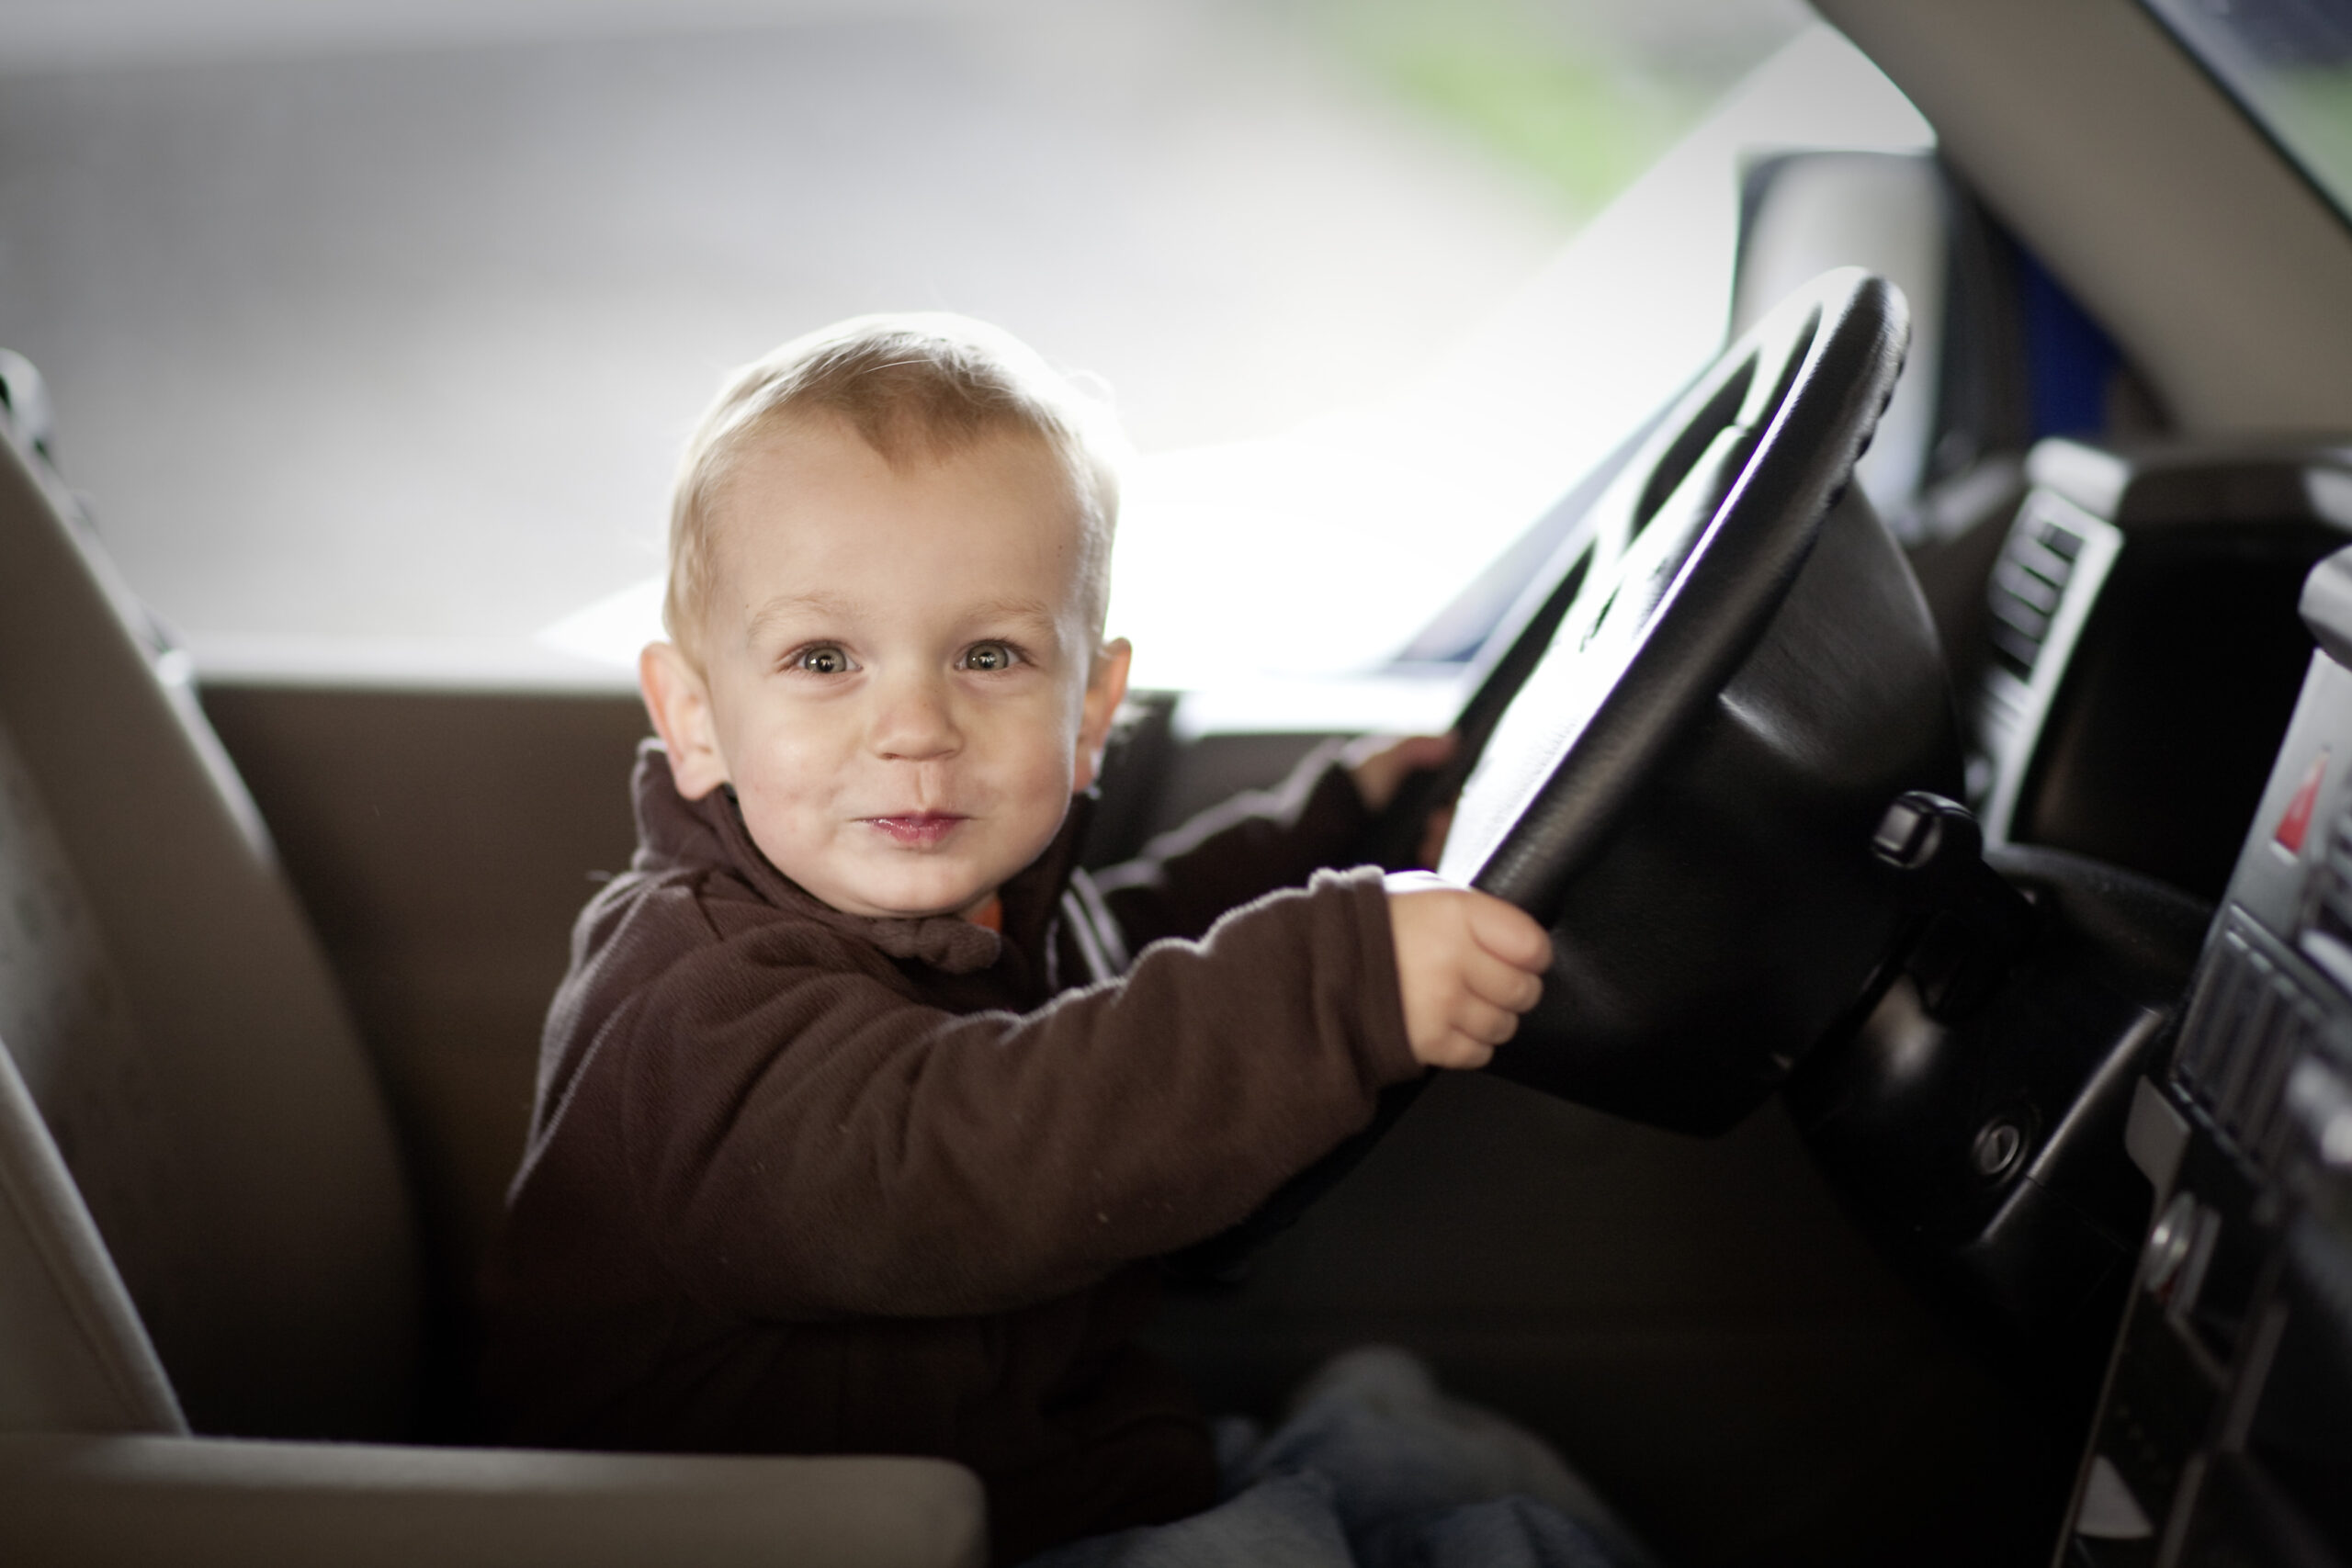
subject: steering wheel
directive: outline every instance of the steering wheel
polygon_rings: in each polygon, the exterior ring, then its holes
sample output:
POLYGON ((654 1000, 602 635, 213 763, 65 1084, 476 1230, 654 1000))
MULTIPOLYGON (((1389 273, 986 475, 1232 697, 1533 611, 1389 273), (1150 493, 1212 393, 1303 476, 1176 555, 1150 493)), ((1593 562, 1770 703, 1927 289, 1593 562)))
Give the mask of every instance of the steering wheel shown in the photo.
MULTIPOLYGON (((1518 904, 1551 930, 1555 952, 1542 999, 1488 1071, 1670 1129, 1716 1134, 1736 1122, 1866 996, 1903 928, 1901 894, 1869 852, 1870 834, 1890 801, 1909 788, 1959 794, 1960 751, 1939 643, 1909 567, 1849 479, 1894 388, 1907 334, 1907 308, 1892 284, 1850 267, 1824 275, 1777 306, 1692 386, 1610 489, 1462 716, 1465 750, 1474 753, 1440 873, 1518 904)), ((1372 1125, 1293 1179, 1242 1227, 1195 1250, 1212 1274, 1284 1225, 1366 1153, 1419 1089, 1391 1090, 1372 1125)))
POLYGON ((1958 794, 1959 749, 1939 640, 1908 566, 1849 481, 1899 373, 1907 318, 1900 294, 1882 278, 1844 268, 1799 289, 1734 345, 1685 397, 1645 454, 1597 506, 1589 564, 1543 653, 1503 710, 1464 788, 1441 872, 1514 902, 1551 928, 1556 953, 1544 998, 1495 1064, 1498 1074, 1657 1124, 1705 1134, 1725 1130, 1753 1107, 1864 993, 1902 929, 1901 897, 1868 851, 1869 835, 1889 802, 1907 788, 1958 794))

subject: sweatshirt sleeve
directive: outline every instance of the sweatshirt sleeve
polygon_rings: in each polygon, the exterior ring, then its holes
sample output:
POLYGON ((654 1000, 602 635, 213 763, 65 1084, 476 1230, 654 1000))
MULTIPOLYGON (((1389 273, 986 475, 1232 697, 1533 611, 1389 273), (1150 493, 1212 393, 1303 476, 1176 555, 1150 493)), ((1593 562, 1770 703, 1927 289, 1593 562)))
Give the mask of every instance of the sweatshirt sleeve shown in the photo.
POLYGON ((1226 912, 1273 889, 1304 886, 1317 869, 1351 862, 1372 820, 1351 777, 1338 761, 1343 742, 1334 741, 1311 751, 1275 789, 1245 792, 1151 840, 1136 859, 1094 874, 1092 878, 1133 949, 1166 937, 1198 937, 1226 912))
POLYGON ((1370 1119, 1378 1089, 1418 1074, 1402 1022, 1385 900, 1376 873, 1318 875, 1309 889, 1273 894, 1222 919, 1204 941, 1156 943, 1122 979, 1065 994, 1035 1012, 957 1015, 912 1001, 877 975, 825 962, 805 927, 744 934, 670 967, 612 1021, 629 1039, 620 1103, 623 1157, 667 1270, 705 1306, 754 1316, 943 1315, 1003 1309, 1075 1289, 1130 1261, 1192 1243, 1241 1218, 1285 1179, 1370 1119))

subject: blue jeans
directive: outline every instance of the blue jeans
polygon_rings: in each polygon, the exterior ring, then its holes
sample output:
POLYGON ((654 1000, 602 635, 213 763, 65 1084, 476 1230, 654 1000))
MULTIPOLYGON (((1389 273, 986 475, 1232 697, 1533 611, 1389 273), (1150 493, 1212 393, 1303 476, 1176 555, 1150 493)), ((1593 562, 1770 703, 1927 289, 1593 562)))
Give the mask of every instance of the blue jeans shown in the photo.
POLYGON ((1216 1427, 1224 1496, 1216 1506, 1183 1520, 1075 1541, 1033 1559, 1027 1568, 1646 1568, 1648 1557, 1592 1493, 1542 1440, 1492 1414, 1445 1396, 1422 1362, 1398 1349, 1377 1347, 1351 1351, 1329 1363, 1302 1388, 1290 1416, 1269 1437, 1246 1421, 1229 1418, 1216 1427))

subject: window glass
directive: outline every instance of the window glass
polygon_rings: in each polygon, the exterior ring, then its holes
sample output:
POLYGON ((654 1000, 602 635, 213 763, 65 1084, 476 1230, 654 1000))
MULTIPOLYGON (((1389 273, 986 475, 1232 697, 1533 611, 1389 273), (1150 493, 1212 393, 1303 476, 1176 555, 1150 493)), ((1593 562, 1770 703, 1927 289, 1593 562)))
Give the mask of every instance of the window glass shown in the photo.
POLYGON ((2352 216, 2352 10, 2335 0, 2146 0, 2149 6, 2348 218, 2352 216))
POLYGON ((130 580, 213 675, 621 682, 654 620, 670 471, 684 432, 728 367, 813 324, 873 308, 951 308, 990 318, 1109 383, 1142 456, 1128 488, 1113 611, 1149 683, 1193 687, 1242 675, 1319 676, 1381 664, 1708 357, 1726 322, 1741 160, 1773 145, 1924 146, 1928 131, 1878 73, 1793 0, 84 0, 0 9, 0 342, 41 365, 58 410, 58 457, 130 580))

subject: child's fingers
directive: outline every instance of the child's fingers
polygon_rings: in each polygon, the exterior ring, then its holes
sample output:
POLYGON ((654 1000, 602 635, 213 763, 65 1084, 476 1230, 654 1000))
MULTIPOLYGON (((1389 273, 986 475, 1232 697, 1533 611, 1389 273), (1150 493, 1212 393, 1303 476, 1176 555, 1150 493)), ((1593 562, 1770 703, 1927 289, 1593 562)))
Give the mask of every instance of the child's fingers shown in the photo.
POLYGON ((1521 970, 1540 974, 1551 964, 1552 946, 1548 933, 1531 917, 1506 901, 1486 895, 1478 895, 1470 910, 1470 930, 1478 945, 1496 957, 1521 970))
POLYGON ((1376 813, 1388 807, 1407 776, 1418 771, 1439 767, 1451 758, 1458 745, 1454 735, 1435 736, 1365 736, 1351 743, 1341 754, 1341 763, 1351 775, 1367 807, 1376 813))
POLYGON ((1467 989, 1480 1000, 1516 1014, 1528 1010, 1540 999, 1543 989, 1543 976, 1498 959, 1482 949, 1474 953, 1464 965, 1463 976, 1467 989))
POLYGON ((1454 1010, 1452 1021, 1456 1032, 1484 1045, 1491 1047, 1507 1043, 1516 1032, 1520 1021, 1518 1013, 1475 997, 1465 997, 1454 1010))
POLYGON ((1493 1047, 1481 1043, 1465 1042, 1458 1059, 1454 1065, 1457 1070, 1474 1070, 1484 1067, 1490 1064, 1495 1055, 1493 1047))
POLYGON ((1415 1057, 1427 1065, 1456 1068, 1486 1066, 1497 1046, 1513 1038, 1520 1015, 1540 998, 1550 940, 1532 919, 1505 903, 1424 874, 1393 874, 1386 885, 1408 1034, 1415 1057))
POLYGON ((1429 1065, 1452 1069, 1474 1069, 1486 1066, 1493 1060, 1494 1046, 1460 1031, 1450 1031, 1442 1043, 1422 1059, 1429 1065))
POLYGON ((1410 772, 1438 767, 1451 760, 1458 744, 1456 736, 1450 732, 1442 735, 1422 735, 1407 737, 1396 742, 1393 750, 1398 761, 1404 764, 1403 772, 1410 772))

